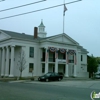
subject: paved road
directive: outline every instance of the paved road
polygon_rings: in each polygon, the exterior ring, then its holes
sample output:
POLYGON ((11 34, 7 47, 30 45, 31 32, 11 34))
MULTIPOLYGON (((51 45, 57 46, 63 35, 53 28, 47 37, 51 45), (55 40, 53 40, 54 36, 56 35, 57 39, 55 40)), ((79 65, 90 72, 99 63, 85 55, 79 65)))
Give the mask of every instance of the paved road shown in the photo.
POLYGON ((100 89, 100 81, 96 81, 98 80, 94 81, 96 80, 92 81, 94 80, 90 81, 62 81, 58 82, 60 81, 54 82, 42 82, 36 81, 30 82, 26 82, 24 83, 38 84, 52 85, 59 86, 64 86, 73 87, 86 88, 96 89, 100 89))
MULTIPOLYGON (((76 87, 66 86, 54 85, 50 85, 50 83, 48 84, 43 84, 31 83, 33 84, 27 83, 28 84, 24 83, 2 83, 1 81, 0 86, 0 100, 91 100, 90 98, 90 94, 92 90, 93 92, 93 89, 87 88, 82 88, 76 87)), ((97 89, 94 90, 97 92, 99 92, 99 90, 97 89)))

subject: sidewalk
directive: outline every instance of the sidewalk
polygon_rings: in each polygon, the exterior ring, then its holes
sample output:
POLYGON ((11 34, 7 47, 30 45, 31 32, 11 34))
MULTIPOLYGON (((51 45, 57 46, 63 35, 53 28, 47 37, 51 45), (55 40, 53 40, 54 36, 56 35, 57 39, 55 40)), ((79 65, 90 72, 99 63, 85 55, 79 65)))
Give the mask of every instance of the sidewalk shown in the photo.
POLYGON ((0 81, 6 82, 10 81, 14 81, 16 79, 14 78, 1 78, 0 76, 0 81))

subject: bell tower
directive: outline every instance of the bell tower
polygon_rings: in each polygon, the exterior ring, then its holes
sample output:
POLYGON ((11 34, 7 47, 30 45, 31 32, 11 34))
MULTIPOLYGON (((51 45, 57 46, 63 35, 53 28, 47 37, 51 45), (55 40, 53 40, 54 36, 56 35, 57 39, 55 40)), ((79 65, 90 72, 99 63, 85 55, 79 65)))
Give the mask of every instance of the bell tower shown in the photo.
POLYGON ((45 38, 47 34, 45 31, 45 27, 43 23, 43 20, 41 20, 41 22, 39 26, 38 27, 38 36, 42 38, 45 38))

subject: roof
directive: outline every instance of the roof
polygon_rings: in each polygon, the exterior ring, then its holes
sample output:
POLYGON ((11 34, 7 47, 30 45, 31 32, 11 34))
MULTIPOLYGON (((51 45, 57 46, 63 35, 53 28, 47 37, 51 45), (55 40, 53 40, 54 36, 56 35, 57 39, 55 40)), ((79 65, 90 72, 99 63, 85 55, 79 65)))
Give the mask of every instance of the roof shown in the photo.
POLYGON ((33 35, 27 35, 29 34, 15 32, 6 30, 0 30, 3 32, 10 36, 11 36, 11 38, 26 39, 29 40, 40 40, 43 39, 39 37, 35 39, 34 39, 33 35))
POLYGON ((88 51, 81 46, 78 46, 78 49, 81 49, 82 52, 85 52, 90 53, 88 51))
MULTIPOLYGON (((26 40, 35 41, 39 42, 40 40, 44 40, 55 37, 61 35, 61 34, 56 35, 43 38, 41 38, 39 37, 35 39, 33 35, 27 35, 29 34, 15 32, 6 30, 1 30, 0 28, 0 32, 1 31, 5 33, 10 36, 12 37, 10 38, 14 38, 26 40)), ((88 54, 88 51, 81 46, 78 46, 79 50, 80 48, 82 52, 87 52, 88 54)), ((66 34, 64 33, 63 33, 64 35, 66 34)))

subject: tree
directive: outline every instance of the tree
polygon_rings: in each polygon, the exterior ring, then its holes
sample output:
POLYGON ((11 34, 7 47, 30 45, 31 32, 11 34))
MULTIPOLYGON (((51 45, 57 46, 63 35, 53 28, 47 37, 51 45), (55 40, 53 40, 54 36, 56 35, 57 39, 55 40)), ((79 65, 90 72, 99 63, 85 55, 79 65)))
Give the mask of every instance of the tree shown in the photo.
POLYGON ((98 63, 95 57, 91 56, 88 56, 88 62, 87 60, 88 64, 87 68, 89 69, 87 69, 89 73, 89 77, 93 77, 93 73, 97 72, 98 63))
POLYGON ((100 57, 96 57, 96 60, 99 65, 100 63, 100 57))
POLYGON ((26 63, 25 54, 24 50, 21 50, 19 53, 18 57, 17 68, 19 69, 20 73, 20 79, 22 77, 22 73, 23 71, 26 67, 26 63))

